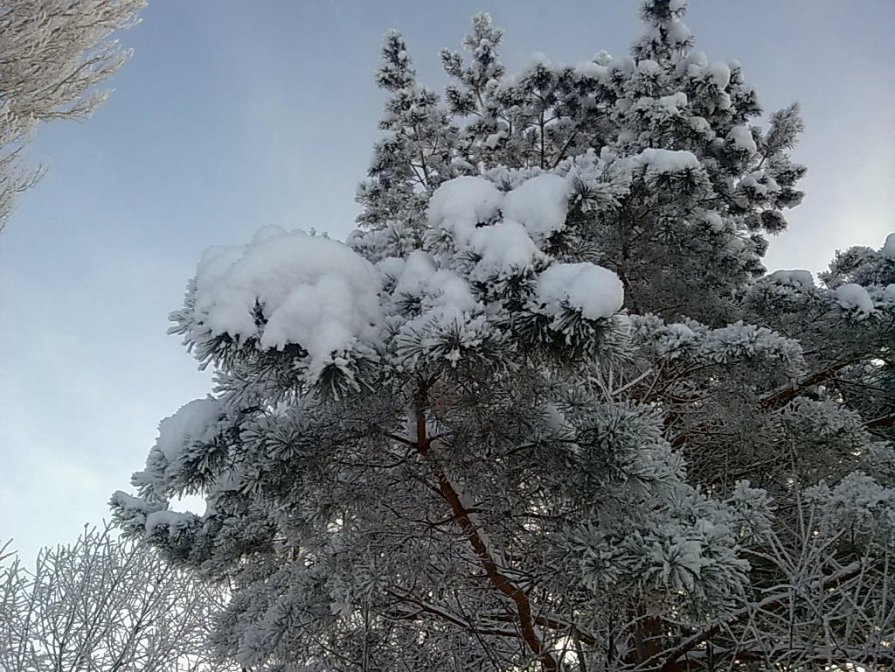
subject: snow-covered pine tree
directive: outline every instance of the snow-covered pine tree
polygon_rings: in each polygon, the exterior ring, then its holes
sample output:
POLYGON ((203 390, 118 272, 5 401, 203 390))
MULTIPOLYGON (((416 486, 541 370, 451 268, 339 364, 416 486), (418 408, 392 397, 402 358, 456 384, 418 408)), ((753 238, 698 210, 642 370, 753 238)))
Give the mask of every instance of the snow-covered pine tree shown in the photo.
POLYGON ((788 158, 801 126, 795 106, 772 115, 766 131, 752 123, 761 111, 740 70, 693 52, 682 0, 643 2, 646 32, 627 58, 601 55, 577 67, 555 66, 540 57, 517 76, 507 76, 496 52, 503 34, 480 14, 465 42, 471 61, 446 51, 447 107, 416 84, 401 37, 387 36, 379 82, 392 94, 361 202, 366 208, 350 246, 302 233, 267 228, 245 247, 210 250, 200 264, 174 327, 202 364, 216 367, 215 394, 188 404, 163 423, 144 470, 134 476, 138 497, 116 493, 112 507, 122 528, 208 576, 231 578, 235 595, 216 632, 219 650, 255 670, 553 670, 846 669, 847 664, 892 665, 895 467, 889 424, 893 327, 892 245, 840 255, 820 288, 806 272, 778 272, 762 278, 765 236, 786 226, 781 210, 799 203, 802 169, 788 158), (208 503, 203 516, 169 511, 173 496, 199 493, 208 503))
POLYGON ((374 147, 368 178, 358 188, 357 201, 365 208, 358 221, 360 229, 353 234, 349 242, 352 247, 373 261, 393 255, 400 257, 421 246, 421 240, 425 227, 425 208, 430 195, 442 182, 457 175, 459 166, 453 162, 457 131, 449 122, 448 115, 435 91, 418 85, 404 38, 397 32, 392 30, 386 35, 382 51, 382 63, 376 77, 378 85, 390 94, 380 126, 385 135, 374 147))

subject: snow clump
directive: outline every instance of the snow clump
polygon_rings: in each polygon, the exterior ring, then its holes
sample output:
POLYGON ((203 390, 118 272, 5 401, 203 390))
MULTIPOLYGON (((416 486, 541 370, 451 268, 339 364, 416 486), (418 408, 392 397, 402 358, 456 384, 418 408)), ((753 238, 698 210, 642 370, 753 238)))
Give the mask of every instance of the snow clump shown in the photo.
POLYGON ((457 245, 468 245, 477 225, 487 223, 498 215, 503 199, 503 195, 492 182, 478 177, 463 176, 445 182, 436 189, 430 200, 428 212, 428 223, 434 228, 441 228, 452 233, 457 245))
POLYGON ((766 279, 771 282, 807 289, 814 287, 814 281, 811 272, 806 270, 796 269, 798 270, 777 270, 767 276, 766 279))
POLYGON ((543 307, 541 311, 550 316, 560 316, 567 306, 579 311, 584 318, 592 320, 610 317, 621 309, 624 297, 623 286, 617 275, 610 270, 585 262, 580 263, 556 263, 542 273, 538 279, 537 296, 543 307))
POLYGON ((570 180, 555 174, 545 173, 527 180, 505 195, 502 207, 504 219, 521 223, 535 240, 543 240, 564 227, 568 209, 568 200, 571 189, 570 180))
POLYGON ((212 248, 204 254, 195 278, 194 319, 209 328, 213 335, 227 335, 235 339, 257 339, 261 347, 281 350, 290 344, 299 345, 307 351, 310 369, 319 369, 331 361, 332 353, 348 350, 356 343, 375 344, 382 318, 378 296, 380 276, 369 262, 342 243, 300 231, 288 231, 272 228, 265 229, 248 245, 229 248, 212 248))
POLYGON ((648 148, 642 151, 634 160, 647 168, 646 174, 648 178, 667 173, 676 173, 691 170, 699 169, 701 164, 697 158, 692 152, 681 150, 671 150, 648 148))
MULTIPOLYGON (((613 271, 588 263, 568 264, 553 262, 540 246, 565 226, 572 183, 571 178, 551 173, 541 173, 525 180, 514 189, 503 194, 490 180, 479 177, 461 177, 444 183, 435 191, 430 201, 428 220, 431 227, 451 233, 455 251, 461 258, 469 252, 476 261, 471 273, 475 279, 485 282, 539 271, 534 298, 539 304, 538 312, 555 317, 571 309, 592 320, 610 317, 621 309, 623 301, 623 285, 613 271)), ((648 171, 665 172, 700 166, 693 153, 647 149, 640 155, 648 171)), ((402 277, 398 287, 405 287, 410 283, 402 277)))
POLYGON ((220 401, 210 397, 193 400, 182 407, 175 413, 159 422, 159 435, 156 441, 154 448, 161 452, 169 463, 175 463, 179 457, 191 444, 212 442, 218 431, 218 422, 222 409, 220 401))
POLYGON ((880 252, 883 257, 890 259, 895 260, 895 233, 890 233, 887 237, 883 246, 880 252))
POLYGON ((729 132, 728 137, 738 149, 748 152, 750 154, 754 154, 757 150, 757 146, 749 128, 745 126, 734 126, 729 132))
POLYGON ((860 315, 865 317, 874 311, 874 305, 872 300, 864 287, 854 283, 848 283, 840 286, 835 289, 836 298, 840 306, 844 309, 848 310, 855 309, 860 315))

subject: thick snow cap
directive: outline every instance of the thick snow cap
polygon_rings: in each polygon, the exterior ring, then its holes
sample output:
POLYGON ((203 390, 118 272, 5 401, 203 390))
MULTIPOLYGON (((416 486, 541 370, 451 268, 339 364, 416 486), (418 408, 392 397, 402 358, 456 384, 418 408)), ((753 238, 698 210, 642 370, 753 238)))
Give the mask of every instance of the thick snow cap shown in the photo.
POLYGON ((538 281, 537 294, 547 314, 556 315, 561 313, 565 305, 579 311, 583 317, 592 320, 611 317, 621 309, 624 297, 623 286, 617 275, 605 268, 585 262, 581 263, 556 263, 542 273, 538 281))
MULTIPOLYGON (((608 318, 620 310, 623 303, 623 286, 616 273, 590 263, 552 263, 541 247, 551 236, 565 228, 571 184, 570 178, 550 173, 542 173, 526 180, 513 190, 503 193, 489 180, 479 177, 463 177, 448 181, 437 189, 431 199, 428 214, 430 226, 450 232, 457 253, 472 252, 479 260, 473 273, 481 279, 497 278, 541 269, 536 288, 536 298, 545 314, 555 316, 571 308, 587 319, 608 318)), ((692 167, 697 158, 688 152, 664 152, 660 150, 646 150, 643 159, 650 169, 673 170, 692 167)))
POLYGON ((891 259, 895 260, 895 233, 889 233, 881 250, 882 256, 891 259))
POLYGON ((810 271, 801 269, 794 270, 777 270, 767 276, 766 280, 781 284, 804 288, 806 289, 814 287, 814 282, 813 277, 810 271))
POLYGON ((378 296, 380 285, 379 275, 369 262, 342 243, 302 232, 270 228, 261 231, 249 245, 227 248, 212 248, 202 256, 195 282, 195 314, 216 334, 227 334, 234 338, 247 339, 257 338, 261 347, 281 349, 290 344, 297 344, 308 351, 310 368, 325 366, 334 352, 345 351, 358 342, 371 344, 375 341, 382 318, 378 296))

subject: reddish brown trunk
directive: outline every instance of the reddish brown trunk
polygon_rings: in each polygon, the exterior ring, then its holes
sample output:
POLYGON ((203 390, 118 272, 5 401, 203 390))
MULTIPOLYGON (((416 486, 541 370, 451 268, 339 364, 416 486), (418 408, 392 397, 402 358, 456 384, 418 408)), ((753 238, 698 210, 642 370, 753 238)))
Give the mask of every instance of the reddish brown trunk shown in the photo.
POLYGON ((546 650, 535 628, 530 601, 526 593, 501 572, 486 543, 479 533, 457 491, 453 486, 446 473, 433 454, 426 426, 426 410, 429 390, 431 382, 420 387, 415 397, 416 409, 416 449, 429 464, 430 470, 438 485, 438 489, 443 499, 449 504, 455 520, 465 534, 474 552, 492 585, 514 602, 523 639, 528 647, 539 659, 544 672, 557 672, 558 664, 554 656, 546 650))

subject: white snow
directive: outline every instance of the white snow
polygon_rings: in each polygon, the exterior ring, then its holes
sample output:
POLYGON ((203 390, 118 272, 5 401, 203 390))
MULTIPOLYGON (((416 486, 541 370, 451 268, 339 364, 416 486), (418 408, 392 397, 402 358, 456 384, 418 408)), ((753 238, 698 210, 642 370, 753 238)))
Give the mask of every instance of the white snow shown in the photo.
POLYGON ((694 116, 687 119, 687 123, 693 131, 709 139, 714 137, 714 132, 709 122, 704 117, 698 116, 694 116))
POLYGON ((716 86, 720 89, 726 88, 730 81, 731 73, 730 68, 726 63, 718 61, 719 62, 713 62, 706 68, 716 86))
POLYGON ((540 274, 537 285, 537 298, 543 304, 546 314, 556 316, 563 312, 563 303, 581 312, 582 316, 591 320, 610 317, 622 308, 624 295, 623 286, 617 275, 608 269, 585 262, 580 263, 556 263, 540 274))
POLYGON ((702 336, 686 325, 681 323, 675 323, 667 325, 658 331, 655 341, 655 345, 658 353, 669 359, 675 359, 679 357, 687 350, 698 346, 702 336))
POLYGON ((529 265, 537 250, 534 242, 541 242, 564 226, 567 213, 571 183, 567 178, 551 173, 544 173, 528 179, 505 195, 490 181, 476 177, 461 177, 445 182, 434 193, 430 201, 428 219, 431 226, 451 231, 457 250, 470 249, 496 263, 503 257, 509 265, 529 265), (504 251, 497 250, 500 245, 510 246, 504 251), (493 221, 501 213, 503 222, 493 221), (511 221, 519 226, 510 226, 511 221))
POLYGON ((428 219, 430 226, 451 231, 458 244, 467 245, 476 225, 491 220, 499 211, 504 196, 492 182, 479 177, 463 176, 445 182, 436 189, 429 202, 428 219))
POLYGON ((189 525, 194 516, 189 514, 165 510, 150 512, 146 517, 145 530, 147 535, 153 534, 160 528, 166 528, 170 531, 174 528, 176 537, 176 530, 181 529, 186 529, 189 525))
POLYGON ((152 507, 142 498, 136 497, 119 490, 112 495, 112 501, 114 505, 123 509, 131 513, 141 513, 145 515, 152 507))
POLYGON ((854 309, 865 317, 874 311, 874 307, 873 302, 866 290, 860 285, 853 283, 848 283, 840 286, 835 289, 835 294, 838 302, 841 307, 848 310, 854 309))
POLYGON ((261 347, 282 349, 288 344, 299 344, 308 351, 310 369, 329 364, 331 353, 350 348, 355 341, 375 342, 381 317, 378 296, 380 285, 379 275, 369 262, 342 243, 302 232, 266 229, 248 245, 232 248, 211 248, 203 257, 196 275, 195 311, 214 334, 225 334, 243 339, 258 338, 261 347), (255 322, 258 310, 266 324, 255 322))
POLYGON ((635 161, 647 167, 647 173, 659 174, 671 172, 678 172, 689 169, 699 168, 699 161, 695 155, 688 151, 682 151, 647 148, 634 158, 635 161))
POLYGON ((591 79, 603 84, 608 78, 609 74, 609 68, 594 62, 584 62, 578 64, 575 69, 575 71, 579 76, 591 79))
POLYGON ((796 270, 777 270, 767 276, 767 280, 772 282, 804 288, 810 288, 814 287, 814 281, 811 272, 807 270, 798 269, 796 270))
POLYGON ((568 208, 568 199, 571 189, 570 181, 556 174, 546 173, 528 179, 515 189, 506 194, 502 206, 504 219, 519 222, 535 240, 544 240, 564 226, 568 208))
POLYGON ((397 279, 403 271, 406 260, 398 257, 386 257, 379 260, 375 265, 381 276, 385 279, 397 279))
MULTIPOLYGON (((395 276, 397 280, 395 288, 395 294, 406 294, 412 296, 418 296, 422 294, 429 279, 436 271, 435 261, 425 252, 417 250, 410 253, 399 270, 394 267, 395 276)), ((398 259, 397 263, 403 261, 398 259)))
POLYGON ((692 34, 688 27, 680 20, 675 18, 665 24, 668 39, 671 44, 681 45, 692 39, 692 34))
POLYGON ((886 238, 885 242, 880 252, 882 255, 884 257, 895 260, 895 233, 890 233, 886 238))
POLYGON ((470 246, 481 258, 477 265, 477 274, 481 278, 511 274, 532 268, 535 260, 543 256, 521 223, 505 220, 491 226, 478 228, 473 233, 470 246))
POLYGON ((701 51, 691 51, 684 59, 683 63, 686 65, 688 74, 692 76, 698 76, 708 65, 709 61, 705 53, 701 51))
POLYGON ((181 407, 177 412, 161 421, 158 428, 159 434, 154 446, 164 455, 168 462, 173 464, 181 454, 190 444, 208 442, 213 439, 218 430, 218 421, 221 411, 221 405, 219 401, 209 396, 203 399, 194 400, 181 407))
POLYGON ((677 92, 667 96, 663 96, 658 99, 659 106, 663 108, 668 114, 678 114, 681 108, 686 106, 688 102, 688 98, 685 92, 677 92))
POLYGON ((751 154, 757 152, 757 147, 753 137, 749 128, 745 126, 735 126, 731 128, 727 138, 732 141, 737 148, 747 151, 751 154))
POLYGON ((452 316, 471 312, 476 308, 476 301, 467 282, 449 270, 445 269, 437 270, 435 263, 427 253, 420 251, 415 251, 409 255, 396 284, 395 293, 421 298, 421 306, 424 311, 431 312, 434 307, 439 314, 450 313, 452 316))
POLYGON ((717 211, 712 210, 705 213, 704 216, 704 221, 706 221, 714 231, 719 232, 723 231, 725 228, 725 222, 717 211))
POLYGON ((658 75, 661 69, 659 65, 656 61, 649 59, 645 59, 638 62, 637 67, 638 72, 648 76, 658 75))

